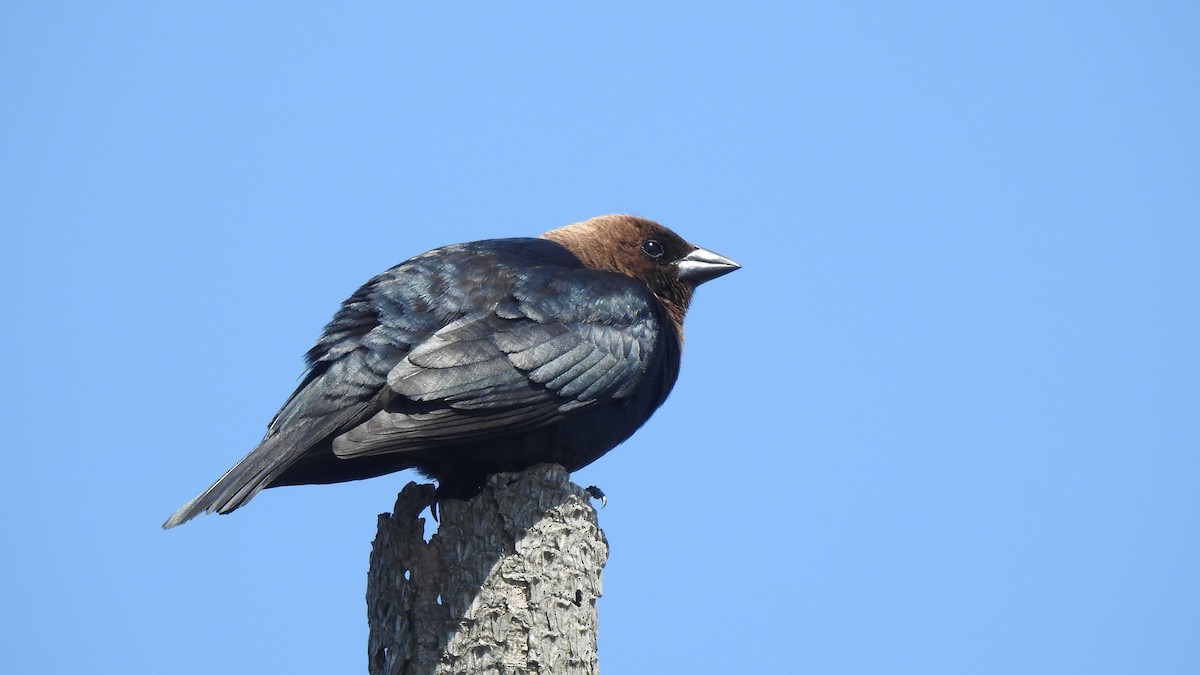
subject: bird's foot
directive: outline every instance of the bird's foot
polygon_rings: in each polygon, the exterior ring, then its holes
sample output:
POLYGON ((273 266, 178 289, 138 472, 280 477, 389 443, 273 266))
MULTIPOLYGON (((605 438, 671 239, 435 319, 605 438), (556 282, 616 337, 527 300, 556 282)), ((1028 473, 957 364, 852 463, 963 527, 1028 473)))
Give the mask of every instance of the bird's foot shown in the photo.
POLYGON ((600 500, 602 510, 607 505, 607 498, 604 492, 599 487, 592 485, 594 486, 588 486, 585 490, 591 498, 600 500))

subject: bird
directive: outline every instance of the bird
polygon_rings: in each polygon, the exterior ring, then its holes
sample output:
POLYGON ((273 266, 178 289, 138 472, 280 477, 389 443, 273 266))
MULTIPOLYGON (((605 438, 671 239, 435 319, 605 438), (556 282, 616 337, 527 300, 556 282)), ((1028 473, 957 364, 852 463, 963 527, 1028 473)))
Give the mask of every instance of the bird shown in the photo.
POLYGON ((162 528, 173 528, 203 513, 229 514, 267 487, 352 481, 412 468, 438 483, 435 501, 473 497, 492 473, 521 470, 540 463, 558 463, 570 472, 586 466, 631 436, 663 403, 678 379, 685 318, 696 286, 741 268, 735 261, 689 243, 665 226, 637 216, 619 214, 594 217, 531 237, 489 239, 441 247, 416 256, 370 279, 344 302, 305 357, 307 372, 271 421, 261 442, 208 488, 168 517, 162 528))

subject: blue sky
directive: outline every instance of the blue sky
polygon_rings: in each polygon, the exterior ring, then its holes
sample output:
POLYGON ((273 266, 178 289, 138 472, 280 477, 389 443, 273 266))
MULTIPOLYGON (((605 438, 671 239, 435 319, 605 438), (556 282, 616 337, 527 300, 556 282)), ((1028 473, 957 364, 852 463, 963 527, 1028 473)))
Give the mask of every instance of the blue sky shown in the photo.
POLYGON ((682 376, 670 400, 634 438, 575 476, 610 495, 600 520, 612 548, 600 610, 604 672, 1023 673, 1200 672, 1200 138, 1200 13, 1194 3, 431 3, 6 3, 0 9, 0 218, 4 228, 5 459, 0 660, 10 672, 321 673, 365 670, 365 566, 375 523, 410 474, 345 485, 268 490, 239 512, 162 532, 158 523, 250 449, 301 373, 301 357, 342 299, 375 272, 437 245, 480 238, 530 235, 596 214, 627 211, 656 219, 745 267, 700 289, 692 308, 682 376))

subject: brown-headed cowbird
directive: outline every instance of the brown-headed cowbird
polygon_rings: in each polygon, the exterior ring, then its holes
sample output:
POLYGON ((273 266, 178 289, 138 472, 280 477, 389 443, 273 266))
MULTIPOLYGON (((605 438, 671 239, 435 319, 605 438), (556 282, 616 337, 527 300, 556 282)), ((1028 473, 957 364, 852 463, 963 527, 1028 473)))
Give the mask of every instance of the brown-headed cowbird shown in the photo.
POLYGON ((185 522, 202 512, 229 513, 267 487, 349 481, 412 468, 438 481, 438 499, 470 497, 491 474, 553 461, 572 471, 587 465, 630 436, 661 405, 677 380, 685 314, 696 285, 739 268, 735 262, 689 243, 656 222, 625 215, 609 215, 555 229, 535 238, 493 239, 444 247, 419 255, 370 280, 346 300, 306 358, 309 371, 272 421, 262 442, 210 487, 166 520, 165 529, 185 522))

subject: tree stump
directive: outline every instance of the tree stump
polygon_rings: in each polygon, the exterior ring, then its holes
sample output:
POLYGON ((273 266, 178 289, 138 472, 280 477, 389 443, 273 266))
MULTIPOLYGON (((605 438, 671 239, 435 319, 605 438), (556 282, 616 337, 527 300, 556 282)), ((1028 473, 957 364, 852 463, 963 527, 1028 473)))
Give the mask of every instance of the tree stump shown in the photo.
POLYGON ((607 545, 586 492, 570 481, 567 472, 556 464, 541 464, 522 472, 495 474, 482 492, 468 501, 447 500, 439 506, 440 527, 427 543, 423 537, 424 519, 418 516, 433 498, 433 485, 410 483, 399 494, 393 514, 381 514, 370 558, 367 592, 369 628, 369 671, 372 675, 497 674, 583 675, 597 673, 597 600, 601 594, 601 572, 607 557, 607 545))

